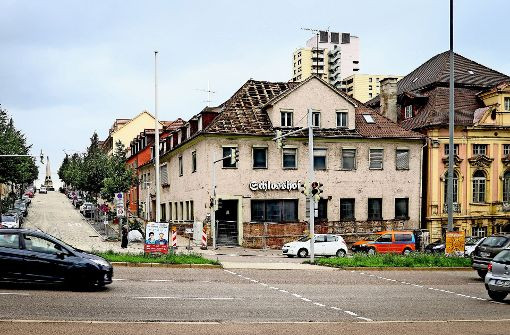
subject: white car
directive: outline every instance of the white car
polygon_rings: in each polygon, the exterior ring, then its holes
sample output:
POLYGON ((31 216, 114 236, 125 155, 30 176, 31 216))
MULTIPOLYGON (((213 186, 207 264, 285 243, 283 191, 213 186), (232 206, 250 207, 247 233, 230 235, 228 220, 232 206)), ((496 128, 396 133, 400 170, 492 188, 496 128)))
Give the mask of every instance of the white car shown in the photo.
POLYGON ((40 186, 39 193, 42 194, 47 194, 47 190, 46 187, 42 186, 41 188, 40 186))
POLYGON ((470 238, 466 238, 465 245, 465 254, 464 252, 465 257, 471 257, 472 254, 475 248, 485 240, 485 237, 480 238, 476 237, 472 237, 470 238))
MULTIPOLYGON (((314 251, 314 255, 323 256, 328 256, 345 257, 348 250, 344 240, 340 235, 326 234, 315 234, 314 251)), ((309 236, 306 236, 296 241, 285 244, 282 248, 283 254, 289 257, 297 256, 302 258, 307 257, 310 253, 310 247, 311 245, 309 236)))
POLYGON ((2 215, 1 218, 1 227, 8 228, 20 228, 20 224, 19 219, 17 216, 13 215, 2 215))

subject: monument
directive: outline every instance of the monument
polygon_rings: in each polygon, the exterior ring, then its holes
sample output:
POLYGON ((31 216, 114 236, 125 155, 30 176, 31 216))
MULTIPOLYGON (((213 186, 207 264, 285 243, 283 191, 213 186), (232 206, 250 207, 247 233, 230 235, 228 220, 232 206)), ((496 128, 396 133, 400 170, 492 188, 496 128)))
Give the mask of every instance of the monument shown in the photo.
POLYGON ((51 174, 49 157, 47 155, 46 173, 45 181, 44 182, 44 186, 46 187, 47 191, 54 191, 53 182, 52 184, 51 174))

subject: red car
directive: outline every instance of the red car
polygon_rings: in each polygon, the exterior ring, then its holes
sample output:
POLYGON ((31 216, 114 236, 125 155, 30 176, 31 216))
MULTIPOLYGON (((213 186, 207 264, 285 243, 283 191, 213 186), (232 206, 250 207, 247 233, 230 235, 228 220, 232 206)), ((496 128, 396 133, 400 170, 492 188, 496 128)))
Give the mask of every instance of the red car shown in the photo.
POLYGON ((30 196, 29 197, 29 198, 33 198, 34 197, 34 193, 30 191, 26 191, 24 195, 30 196))

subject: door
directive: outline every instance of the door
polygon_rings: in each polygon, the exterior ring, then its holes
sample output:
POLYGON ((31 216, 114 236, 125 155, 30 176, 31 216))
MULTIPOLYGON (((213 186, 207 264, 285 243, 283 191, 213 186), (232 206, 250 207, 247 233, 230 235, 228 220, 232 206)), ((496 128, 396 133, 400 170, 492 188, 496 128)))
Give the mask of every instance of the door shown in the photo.
POLYGON ((374 243, 375 248, 376 246, 376 251, 379 253, 387 253, 391 251, 390 248, 391 248, 392 240, 392 235, 393 234, 389 233, 388 234, 384 234, 379 237, 374 243))
POLYGON ((324 255, 325 253, 327 241, 326 243, 326 235, 317 235, 315 236, 314 249, 314 254, 317 255, 324 255))
POLYGON ((0 233, 0 267, 3 271, 0 271, 0 278, 4 278, 15 279, 23 277, 22 273, 23 259, 23 252, 20 247, 19 234, 17 233, 0 233))
POLYGON ((222 200, 220 199, 216 213, 217 228, 216 232, 217 236, 217 245, 238 245, 238 200, 222 200))

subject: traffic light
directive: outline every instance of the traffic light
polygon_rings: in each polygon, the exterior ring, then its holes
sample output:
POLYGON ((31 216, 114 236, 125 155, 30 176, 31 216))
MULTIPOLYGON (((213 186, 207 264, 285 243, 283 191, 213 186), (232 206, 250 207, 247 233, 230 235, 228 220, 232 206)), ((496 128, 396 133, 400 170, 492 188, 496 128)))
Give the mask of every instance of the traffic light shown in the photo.
POLYGON ((283 144, 282 131, 280 130, 276 130, 276 142, 278 150, 283 148, 283 144))
POLYGON ((311 187, 311 193, 315 201, 315 202, 319 202, 320 198, 321 200, 321 194, 323 193, 322 186, 323 188, 323 184, 318 182, 312 182, 311 187))
POLYGON ((239 160, 239 150, 236 146, 236 148, 231 148, 230 164, 233 165, 235 165, 239 160))
POLYGON ((300 185, 300 189, 301 193, 308 197, 310 194, 310 186, 308 182, 301 182, 300 185))

